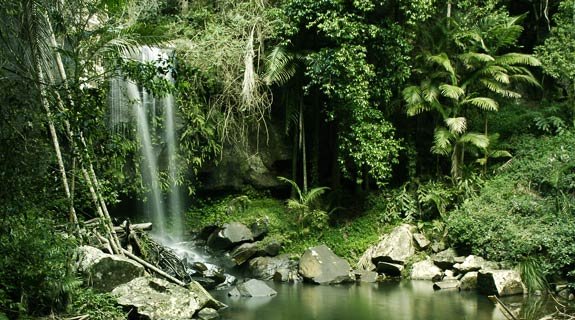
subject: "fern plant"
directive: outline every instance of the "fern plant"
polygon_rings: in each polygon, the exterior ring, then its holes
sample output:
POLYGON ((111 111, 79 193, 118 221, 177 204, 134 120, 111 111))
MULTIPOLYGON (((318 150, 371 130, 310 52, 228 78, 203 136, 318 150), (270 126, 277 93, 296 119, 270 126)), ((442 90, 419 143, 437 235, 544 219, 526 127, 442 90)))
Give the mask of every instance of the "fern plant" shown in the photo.
POLYGON ((302 191, 296 182, 284 177, 277 177, 281 181, 290 184, 296 195, 296 198, 292 198, 287 200, 286 204, 289 210, 295 213, 295 219, 298 226, 303 227, 304 223, 315 229, 320 229, 327 224, 328 213, 320 207, 319 200, 320 196, 330 189, 327 187, 319 187, 313 188, 306 192, 302 191))

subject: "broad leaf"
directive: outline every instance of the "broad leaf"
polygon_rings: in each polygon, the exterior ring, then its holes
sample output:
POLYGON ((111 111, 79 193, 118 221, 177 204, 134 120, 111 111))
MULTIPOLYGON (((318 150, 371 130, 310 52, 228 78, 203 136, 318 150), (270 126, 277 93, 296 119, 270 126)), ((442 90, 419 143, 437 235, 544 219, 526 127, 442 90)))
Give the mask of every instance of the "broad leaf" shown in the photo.
POLYGON ((451 152, 452 148, 452 140, 454 139, 454 135, 448 130, 444 128, 440 127, 435 130, 434 135, 434 144, 431 149, 432 153, 442 155, 447 155, 451 152))
POLYGON ((489 139, 486 135, 477 133, 468 133, 463 135, 458 139, 459 144, 460 143, 469 143, 481 149, 486 149, 489 145, 489 139))

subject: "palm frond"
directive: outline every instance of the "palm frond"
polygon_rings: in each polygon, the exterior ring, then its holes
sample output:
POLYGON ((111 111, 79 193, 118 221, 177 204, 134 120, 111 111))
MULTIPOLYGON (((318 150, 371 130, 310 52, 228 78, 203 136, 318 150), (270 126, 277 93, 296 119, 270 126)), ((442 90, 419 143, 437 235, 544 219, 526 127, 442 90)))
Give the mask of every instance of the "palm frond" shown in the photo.
POLYGON ((442 127, 440 127, 435 129, 434 136, 434 144, 431 149, 431 153, 442 155, 447 155, 451 152, 452 148, 452 144, 451 143, 455 136, 448 130, 442 127))
POLYGON ((290 184, 295 191, 297 192, 298 196, 298 200, 303 203, 303 199, 301 191, 299 187, 296 182, 290 179, 280 176, 278 176, 277 179, 282 182, 290 184))
POLYGON ((449 58, 446 53, 441 53, 437 55, 432 55, 427 58, 428 61, 435 64, 439 65, 453 77, 454 77, 455 73, 455 70, 449 58))
POLYGON ((458 142, 461 143, 469 143, 481 149, 486 149, 489 145, 489 139, 486 135, 477 133, 467 133, 458 138, 458 142))
POLYGON ((509 151, 505 150, 495 150, 491 152, 489 156, 492 158, 509 158, 513 157, 512 155, 509 151))
POLYGON ((470 52, 458 55, 458 59, 467 65, 471 65, 474 62, 491 62, 495 60, 491 55, 483 53, 471 52, 470 52))
POLYGON ((541 87, 540 83, 530 74, 514 74, 516 75, 511 75, 510 78, 511 80, 520 82, 535 86, 536 87, 541 87))
POLYGON ((280 46, 276 46, 267 56, 266 61, 266 71, 264 76, 264 80, 267 85, 276 84, 282 85, 289 81, 296 73, 296 68, 293 62, 294 58, 292 54, 288 53, 286 49, 280 46))
POLYGON ((463 104, 467 104, 472 105, 486 111, 498 111, 498 103, 494 100, 490 98, 484 97, 476 97, 474 98, 470 98, 463 101, 462 102, 463 104))
POLYGON ((460 134, 464 133, 467 129, 467 122, 465 117, 459 117, 455 118, 446 118, 445 121, 446 124, 449 129, 450 132, 454 134, 460 134))
POLYGON ((516 53, 507 53, 496 58, 496 63, 500 64, 509 65, 521 65, 536 66, 540 66, 541 62, 537 58, 532 55, 528 54, 516 53))
POLYGON ((456 100, 457 100, 465 94, 465 92, 461 87, 447 84, 443 84, 439 86, 442 95, 449 98, 456 100))
POLYGON ((326 191, 330 189, 327 187, 316 187, 318 188, 313 188, 310 190, 305 194, 304 194, 302 203, 308 206, 310 205, 326 191))
POLYGON ((521 98, 521 94, 518 93, 514 91, 506 89, 505 88, 501 86, 501 84, 488 79, 480 79, 480 83, 486 88, 491 91, 500 95, 504 97, 511 98, 521 98))

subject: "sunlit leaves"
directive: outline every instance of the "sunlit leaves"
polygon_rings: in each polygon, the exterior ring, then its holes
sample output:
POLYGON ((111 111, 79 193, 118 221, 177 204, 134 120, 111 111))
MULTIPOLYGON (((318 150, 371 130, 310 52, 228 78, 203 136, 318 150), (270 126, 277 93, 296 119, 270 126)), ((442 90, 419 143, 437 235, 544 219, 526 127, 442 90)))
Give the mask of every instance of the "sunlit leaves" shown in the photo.
POLYGON ((463 101, 462 100, 462 104, 468 104, 476 107, 483 110, 490 111, 498 111, 499 106, 497 102, 493 99, 484 97, 477 97, 473 98, 469 98, 463 101))
POLYGON ((465 93, 465 91, 460 87, 448 84, 443 84, 439 86, 440 91, 441 89, 441 94, 446 97, 457 100, 461 98, 465 93))
POLYGON ((459 117, 455 118, 449 118, 445 119, 445 123, 449 129, 450 132, 454 134, 461 134, 465 132, 467 128, 467 121, 465 117, 459 117))

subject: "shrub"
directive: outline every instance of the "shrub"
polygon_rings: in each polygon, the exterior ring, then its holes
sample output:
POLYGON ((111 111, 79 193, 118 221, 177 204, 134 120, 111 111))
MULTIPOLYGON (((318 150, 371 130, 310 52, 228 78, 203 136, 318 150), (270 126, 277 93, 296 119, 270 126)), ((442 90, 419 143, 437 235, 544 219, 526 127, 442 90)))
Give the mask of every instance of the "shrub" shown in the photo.
POLYGON ((47 213, 39 213, 30 210, 22 214, 4 217, 0 232, 0 284, 0 301, 2 310, 12 316, 19 314, 26 313, 37 315, 46 314, 53 311, 63 310, 68 301, 70 293, 82 283, 74 277, 72 267, 73 240, 56 231, 53 221, 44 217, 47 213))
POLYGON ((484 183, 479 196, 470 198, 451 214, 447 221, 450 238, 455 245, 494 260, 511 262, 515 264, 535 257, 546 275, 555 274, 564 275, 575 266, 572 256, 575 249, 575 216, 572 211, 575 206, 573 169, 575 165, 575 136, 571 133, 567 132, 560 136, 535 138, 528 135, 516 140, 515 159, 496 176, 484 183))

